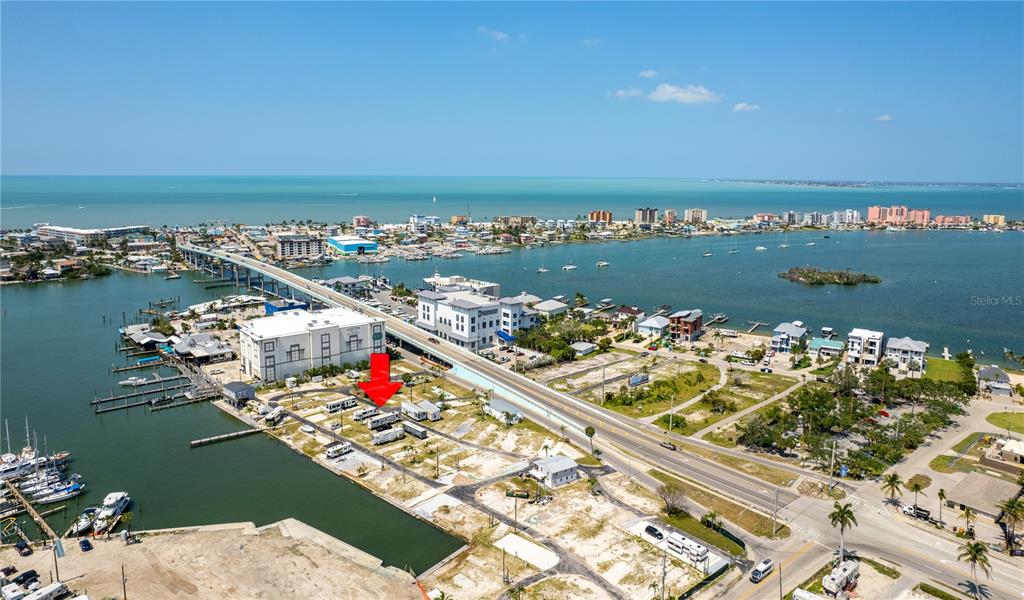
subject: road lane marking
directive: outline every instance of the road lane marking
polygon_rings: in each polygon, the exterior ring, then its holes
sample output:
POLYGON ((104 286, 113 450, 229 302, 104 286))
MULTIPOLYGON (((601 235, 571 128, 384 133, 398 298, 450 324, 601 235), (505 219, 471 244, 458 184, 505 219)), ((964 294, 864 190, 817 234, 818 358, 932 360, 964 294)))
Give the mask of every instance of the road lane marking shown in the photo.
POLYGON ((803 546, 787 559, 781 563, 779 569, 775 569, 764 579, 754 587, 747 591, 747 593, 740 597, 739 600, 745 600, 752 594, 762 589, 760 585, 772 579, 779 571, 803 554, 814 545, 813 541, 804 544, 803 546))

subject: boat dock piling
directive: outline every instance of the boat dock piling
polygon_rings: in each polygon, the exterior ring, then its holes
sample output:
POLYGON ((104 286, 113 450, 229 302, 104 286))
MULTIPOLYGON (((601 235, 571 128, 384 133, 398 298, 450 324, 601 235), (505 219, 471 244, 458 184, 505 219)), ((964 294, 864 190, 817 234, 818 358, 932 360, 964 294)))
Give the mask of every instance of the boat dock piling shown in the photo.
POLYGON ((747 330, 747 333, 752 333, 759 327, 768 325, 768 323, 755 321, 747 321, 747 323, 752 326, 747 330))
MULTIPOLYGON (((154 406, 150 410, 150 412, 155 412, 167 409, 176 408, 201 402, 207 401, 219 396, 219 392, 215 390, 206 390, 202 391, 196 392, 194 397, 178 402, 154 406)), ((180 395, 173 397, 176 398, 181 397, 185 395, 180 395)))
POLYGON ((190 441, 189 444, 190 448, 194 448, 223 441, 244 437, 256 433, 262 432, 263 428, 253 428, 251 429, 243 430, 209 437, 190 441))
POLYGON ((24 497, 14 484, 9 480, 5 480, 5 483, 15 499, 24 506, 26 510, 37 524, 42 532, 43 531, 49 539, 57 539, 57 535, 46 521, 24 497))
POLYGON ((160 361, 154 361, 141 364, 131 365, 121 367, 113 366, 112 364, 111 371, 112 373, 116 373, 147 368, 149 368, 169 364, 165 359, 160 361))
POLYGON ((719 314, 714 316, 714 317, 703 325, 707 326, 712 325, 718 323, 723 323, 728 321, 728 316, 719 314))
POLYGON ((97 407, 95 410, 95 414, 99 414, 132 408, 139 406, 148 405, 152 402, 149 399, 130 403, 126 401, 125 404, 113 406, 101 407, 97 407))

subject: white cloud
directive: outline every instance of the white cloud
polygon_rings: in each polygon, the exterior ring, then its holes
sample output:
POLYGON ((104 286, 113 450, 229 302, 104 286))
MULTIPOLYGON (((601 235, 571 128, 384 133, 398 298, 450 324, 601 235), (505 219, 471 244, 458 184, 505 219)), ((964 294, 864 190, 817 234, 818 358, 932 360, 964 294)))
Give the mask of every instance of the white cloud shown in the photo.
POLYGON ((630 88, 626 89, 619 89, 613 92, 610 92, 609 95, 617 99, 622 100, 624 99, 642 96, 645 92, 641 89, 637 88, 630 88))
POLYGON ((477 27, 477 32, 486 35, 496 42, 504 42, 509 39, 509 35, 505 32, 499 31, 482 26, 477 27))
POLYGON ((652 78, 657 76, 657 71, 650 69, 646 69, 639 72, 639 76, 643 78, 652 78))
POLYGON ((723 97, 719 94, 699 85, 690 85, 683 87, 662 83, 653 90, 649 96, 649 100, 656 102, 674 102, 682 104, 703 104, 717 102, 723 97))
POLYGON ((587 47, 594 47, 599 45, 603 43, 603 39, 595 37, 596 38, 587 38, 580 41, 581 44, 587 47))
POLYGON ((750 104, 745 102, 741 102, 734 105, 732 109, 733 112, 751 112, 760 110, 760 104, 750 104))
POLYGON ((876 121, 885 122, 891 121, 893 120, 893 116, 889 113, 885 113, 875 118, 876 121))

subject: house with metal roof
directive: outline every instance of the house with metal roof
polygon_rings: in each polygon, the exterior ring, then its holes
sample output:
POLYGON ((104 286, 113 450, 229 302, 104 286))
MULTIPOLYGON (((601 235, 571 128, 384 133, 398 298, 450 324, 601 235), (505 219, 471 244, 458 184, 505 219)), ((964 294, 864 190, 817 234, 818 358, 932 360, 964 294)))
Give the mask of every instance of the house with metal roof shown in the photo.
POLYGON ((832 358, 837 357, 842 355, 845 345, 842 341, 817 337, 813 337, 808 346, 808 353, 817 357, 832 358))
POLYGON ((771 340, 771 349, 777 352, 792 352, 793 348, 800 345, 805 339, 807 334, 807 330, 800 321, 796 321, 789 323, 781 323, 773 330, 773 334, 771 340))
POLYGON ((484 412, 498 420, 508 425, 513 425, 520 422, 524 417, 522 411, 517 407, 503 400, 497 398, 493 398, 483 406, 484 412))
POLYGON ((568 310, 568 305, 562 302, 552 299, 536 303, 533 308, 541 315, 548 317, 552 317, 564 313, 568 310))
POLYGON ((558 455, 536 460, 535 459, 528 474, 548 487, 553 488, 573 483, 579 479, 578 466, 576 462, 570 458, 562 455, 558 455))
POLYGON ((662 337, 668 330, 670 321, 666 316, 657 315, 648 318, 636 325, 637 333, 645 336, 662 337))
POLYGON ((886 344, 885 359, 895 365, 896 369, 900 371, 923 372, 926 365, 925 355, 929 346, 927 342, 915 340, 908 337, 889 338, 886 344))

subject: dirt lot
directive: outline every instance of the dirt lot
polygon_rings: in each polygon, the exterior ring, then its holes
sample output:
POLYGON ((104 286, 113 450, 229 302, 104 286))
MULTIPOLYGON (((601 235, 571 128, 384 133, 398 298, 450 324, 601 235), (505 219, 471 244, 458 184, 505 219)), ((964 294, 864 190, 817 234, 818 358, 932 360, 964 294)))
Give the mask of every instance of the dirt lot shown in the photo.
MULTIPOLYGON (((378 597, 418 599, 422 597, 411 576, 400 569, 382 566, 379 560, 296 520, 289 519, 257 529, 250 522, 143 535, 142 543, 128 546, 118 539, 94 541, 94 549, 86 553, 69 541, 65 545, 67 553, 59 562, 61 578, 76 592, 87 593, 94 598, 122 598, 121 565, 125 567, 128 597, 162 600, 202 598, 232 599, 331 598, 359 600, 378 597)), ((0 557, 4 564, 13 564, 21 570, 36 569, 46 583, 53 566, 52 553, 41 550, 26 558, 20 558, 13 549, 6 549, 0 557)))

